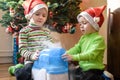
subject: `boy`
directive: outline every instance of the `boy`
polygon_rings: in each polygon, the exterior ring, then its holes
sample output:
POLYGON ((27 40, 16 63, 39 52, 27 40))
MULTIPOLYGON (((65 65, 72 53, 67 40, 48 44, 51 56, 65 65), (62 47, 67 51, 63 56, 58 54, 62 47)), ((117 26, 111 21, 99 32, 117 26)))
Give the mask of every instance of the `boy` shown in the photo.
POLYGON ((22 57, 23 56, 25 58, 25 62, 24 62, 25 64, 24 65, 20 64, 14 65, 16 66, 11 66, 9 69, 10 74, 15 75, 17 80, 32 80, 31 75, 31 71, 34 60, 37 60, 39 55, 39 51, 44 50, 42 49, 48 48, 49 44, 46 45, 46 41, 48 43, 52 43, 52 38, 50 37, 50 33, 48 29, 44 28, 44 23, 46 22, 48 14, 48 8, 47 6, 43 1, 39 0, 27 0, 23 2, 23 4, 25 16, 29 21, 29 22, 28 26, 27 26, 20 30, 19 37, 19 51, 22 57))
POLYGON ((104 21, 104 18, 102 13, 106 6, 104 6, 100 7, 90 8, 80 13, 77 17, 77 19, 80 25, 80 29, 83 34, 84 34, 79 41, 74 47, 70 49, 63 55, 62 54, 62 58, 66 59, 68 61, 77 61, 79 62, 80 72, 79 74, 80 76, 79 80, 100 80, 101 76, 103 73, 104 69, 103 58, 105 47, 105 43, 103 37, 98 34, 99 29, 104 21))

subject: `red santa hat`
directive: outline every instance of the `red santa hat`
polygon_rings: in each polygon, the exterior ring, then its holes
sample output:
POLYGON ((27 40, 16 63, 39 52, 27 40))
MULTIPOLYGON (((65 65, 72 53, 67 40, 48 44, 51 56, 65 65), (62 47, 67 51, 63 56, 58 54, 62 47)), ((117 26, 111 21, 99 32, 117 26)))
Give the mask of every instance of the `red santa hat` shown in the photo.
POLYGON ((29 19, 30 19, 33 14, 38 10, 42 8, 45 8, 48 12, 48 8, 46 4, 41 0, 28 0, 24 1, 22 5, 24 9, 24 13, 26 18, 29 19))
POLYGON ((104 21, 104 17, 102 13, 106 6, 102 6, 100 7, 90 8, 84 11, 79 14, 78 13, 77 19, 78 21, 80 17, 83 16, 94 28, 94 29, 98 31, 101 26, 102 25, 104 21))

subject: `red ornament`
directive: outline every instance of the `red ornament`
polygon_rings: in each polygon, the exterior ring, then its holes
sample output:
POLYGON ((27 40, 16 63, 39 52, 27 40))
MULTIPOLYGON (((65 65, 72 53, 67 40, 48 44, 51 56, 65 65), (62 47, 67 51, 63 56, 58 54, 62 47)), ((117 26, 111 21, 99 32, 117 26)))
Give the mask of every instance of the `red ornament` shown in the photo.
POLYGON ((52 25, 54 27, 56 27, 58 23, 57 22, 53 22, 52 25))
POLYGON ((62 32, 65 33, 69 32, 68 31, 66 27, 67 26, 63 26, 62 28, 62 32))
POLYGON ((51 10, 49 13, 49 17, 52 18, 53 18, 53 12, 51 10))
POLYGON ((7 34, 8 33, 12 33, 11 34, 14 32, 12 27, 10 26, 9 25, 6 29, 7 34))

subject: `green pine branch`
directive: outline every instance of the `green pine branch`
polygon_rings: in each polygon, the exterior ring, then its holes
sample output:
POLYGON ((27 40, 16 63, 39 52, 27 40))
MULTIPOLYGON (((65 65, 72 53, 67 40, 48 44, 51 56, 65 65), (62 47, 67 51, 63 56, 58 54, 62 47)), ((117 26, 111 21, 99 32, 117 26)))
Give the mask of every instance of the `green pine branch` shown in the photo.
MULTIPOLYGON (((55 21, 57 24, 55 27, 57 27, 57 29, 62 29, 61 27, 63 27, 66 23, 70 23, 74 25, 75 24, 77 23, 77 19, 76 18, 77 16, 80 12, 79 4, 81 3, 81 0, 43 0, 48 6, 49 10, 49 14, 48 18, 47 23, 48 24, 52 25, 55 21), (51 16, 50 14, 51 12, 51 16)), ((26 18, 25 20, 24 10, 22 6, 23 5, 21 5, 24 0, 0 0, 0 9, 6 11, 5 14, 2 15, 2 20, 1 18, 0 22, 2 25, 2 26, 6 27, 11 24, 10 23, 10 22, 14 22, 16 26, 17 25, 22 24, 22 23, 26 24, 27 22, 26 18), (9 9, 12 8, 15 12, 14 16, 10 16, 10 12, 9 9)), ((58 30, 60 31, 62 30, 58 30)))

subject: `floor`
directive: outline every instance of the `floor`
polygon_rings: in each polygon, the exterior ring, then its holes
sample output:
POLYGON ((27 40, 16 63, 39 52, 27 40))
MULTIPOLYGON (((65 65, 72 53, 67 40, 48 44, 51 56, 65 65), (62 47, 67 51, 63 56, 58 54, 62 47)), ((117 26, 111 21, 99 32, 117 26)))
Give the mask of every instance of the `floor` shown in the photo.
MULTIPOLYGON (((16 80, 14 76, 11 76, 8 72, 9 65, 10 66, 14 65, 12 64, 1 64, 0 62, 0 80, 16 80)), ((71 76, 69 80, 73 80, 71 76)), ((72 68, 71 66, 70 68, 72 68)))
POLYGON ((16 80, 14 76, 11 76, 8 72, 8 67, 12 65, 13 64, 0 64, 0 80, 16 80))
MULTIPOLYGON (((12 64, 0 64, 0 80, 16 80, 14 76, 11 76, 8 72, 8 67, 14 65, 12 64)), ((120 80, 120 78, 115 78, 115 80, 120 80)), ((74 80, 72 78, 69 80, 74 80)))

